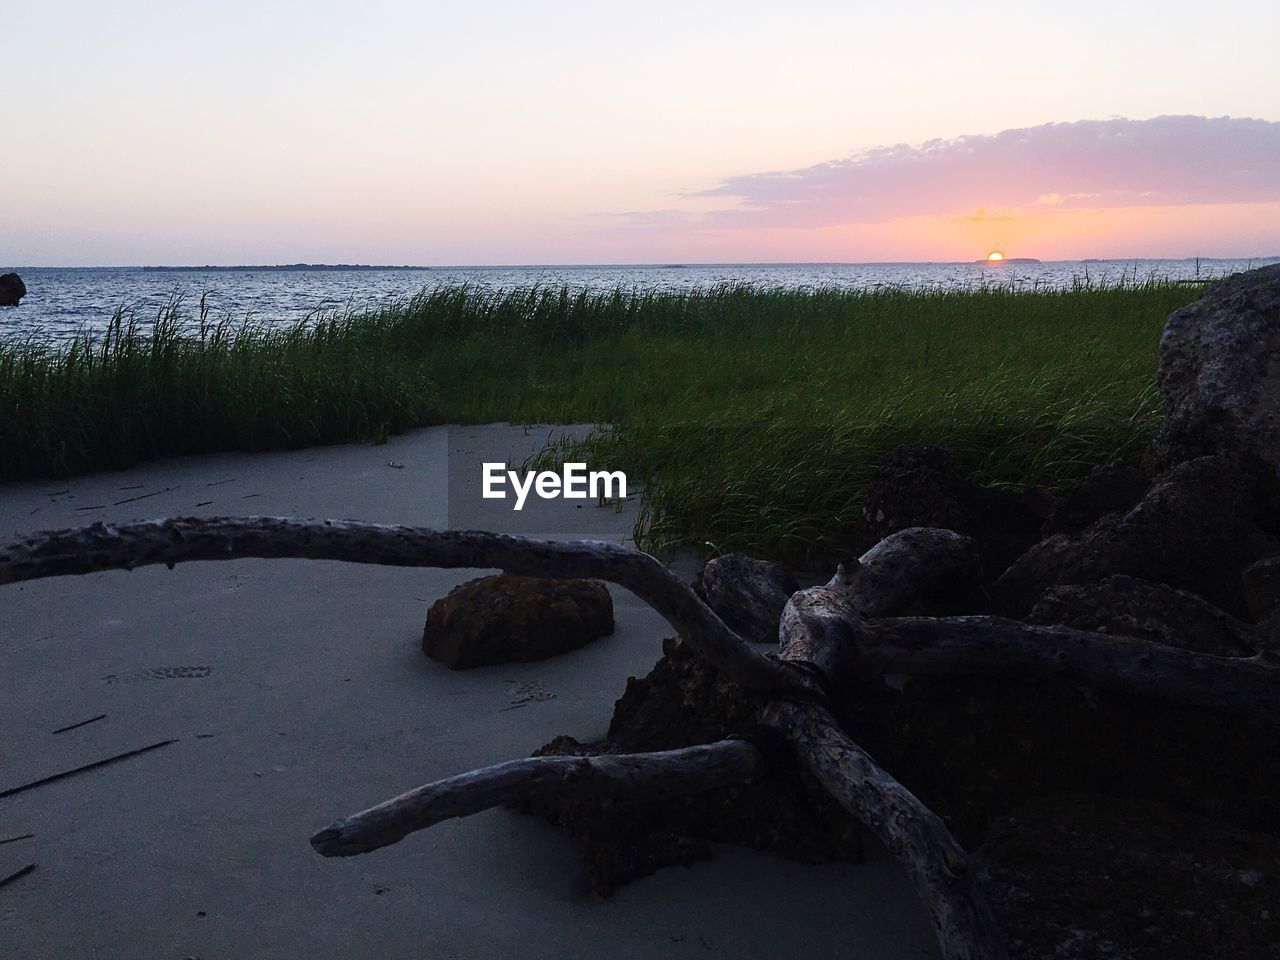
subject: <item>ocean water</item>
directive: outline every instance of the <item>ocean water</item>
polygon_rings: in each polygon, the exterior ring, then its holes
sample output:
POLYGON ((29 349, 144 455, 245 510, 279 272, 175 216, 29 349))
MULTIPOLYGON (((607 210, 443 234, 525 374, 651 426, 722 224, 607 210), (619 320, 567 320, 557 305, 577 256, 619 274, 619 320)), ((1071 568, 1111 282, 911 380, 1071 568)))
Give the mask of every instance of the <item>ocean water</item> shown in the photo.
POLYGON ((399 300, 434 286, 465 284, 491 291, 542 285, 591 290, 686 290, 726 283, 743 283, 784 288, 954 287, 998 283, 1030 288, 1066 286, 1084 278, 1097 283, 1153 277, 1188 279, 1215 277, 1278 261, 1273 258, 1250 260, 1126 260, 983 264, 977 263, 796 264, 474 267, 415 269, 264 269, 18 268, 29 291, 18 308, 0 308, 0 339, 45 338, 62 341, 80 334, 101 332, 117 309, 130 308, 140 320, 149 321, 175 297, 182 297, 186 313, 195 317, 203 295, 214 318, 291 324, 323 312, 355 310, 399 300))

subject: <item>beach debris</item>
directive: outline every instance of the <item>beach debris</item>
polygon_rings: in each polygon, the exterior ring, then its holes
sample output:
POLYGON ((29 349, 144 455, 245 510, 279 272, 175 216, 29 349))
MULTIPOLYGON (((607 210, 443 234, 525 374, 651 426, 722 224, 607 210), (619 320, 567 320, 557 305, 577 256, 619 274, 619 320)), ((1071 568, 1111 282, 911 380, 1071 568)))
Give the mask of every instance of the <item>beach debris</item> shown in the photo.
POLYGON ((52 731, 54 735, 63 733, 80 728, 104 719, 107 715, 104 713, 84 720, 61 727, 52 731))
POLYGON ((67 770, 52 774, 42 778, 0 791, 0 798, 5 798, 73 776, 125 760, 178 742, 177 737, 157 742, 67 770))
POLYGON ((21 300, 27 293, 27 288, 19 275, 13 272, 0 275, 0 306, 18 306, 21 300))
POLYGON ((588 580, 567 580, 517 576, 505 573, 462 583, 429 608, 423 634, 423 651, 427 656, 455 670, 505 663, 537 661, 579 648, 614 631, 612 599, 603 582, 588 580))
MULTIPOLYGON (((90 527, 32 535, 0 546, 0 583, 139 565, 248 557, 325 559, 408 566, 499 568, 509 576, 607 579, 631 591, 665 617, 691 651, 748 695, 763 700, 753 732, 634 761, 650 795, 696 794, 724 785, 725 766, 742 773, 748 745, 766 766, 797 762, 803 778, 871 830, 902 863, 934 921, 944 960, 1005 957, 1004 938, 995 922, 978 874, 945 822, 853 739, 858 713, 866 710, 868 683, 875 677, 944 674, 992 681, 1024 702, 1027 698, 1008 676, 1045 684, 1057 679, 1104 694, 1152 698, 1266 725, 1280 725, 1280 667, 1266 657, 1232 658, 1212 656, 1135 638, 988 616, 873 616, 858 611, 928 606, 910 598, 910 590, 951 590, 938 573, 964 552, 963 538, 951 531, 904 530, 839 570, 827 584, 793 593, 781 618, 779 656, 767 656, 732 632, 685 582, 654 557, 614 543, 549 541, 471 531, 445 531, 354 522, 256 518, 185 518, 90 527)), ((431 784, 338 822, 312 838, 320 853, 344 856, 379 848, 446 819, 521 800, 530 784, 570 781, 587 794, 594 783, 580 759, 538 757, 431 784)), ((1062 735, 1073 735, 1070 725, 1055 725, 1062 735)), ((627 770, 632 757, 614 757, 627 770)))
POLYGON ((398 461, 391 460, 387 461, 387 466, 397 469, 405 469, 405 463, 398 461))
POLYGON ((128 683, 153 680, 184 679, 201 679, 209 676, 213 672, 213 667, 209 665, 180 665, 181 666, 147 668, 126 674, 110 674, 103 677, 103 682, 107 684, 128 683))
POLYGON ((532 703, 548 701, 556 698, 556 694, 542 686, 540 682, 535 680, 528 681, 506 681, 516 686, 508 706, 501 708, 498 712, 504 712, 525 707, 532 703))
POLYGON ((787 601, 800 587, 793 574, 780 564, 754 559, 739 552, 715 558, 705 565, 694 585, 694 589, 734 632, 744 639, 759 643, 777 643, 780 617, 787 601))
POLYGON ((0 839, 0 845, 11 843, 33 838, 35 834, 29 833, 21 835, 0 839))
POLYGON ((0 887, 3 887, 33 872, 36 868, 36 864, 31 863, 8 875, 0 879, 0 887))
POLYGON ((1159 385, 1165 401, 1166 418, 1157 443, 1163 457, 1170 465, 1204 455, 1219 453, 1256 458, 1280 472, 1280 361, 1280 263, 1229 277, 1210 286, 1202 298, 1170 315, 1160 346, 1159 385))
POLYGON ((177 485, 148 493, 135 496, 114 502, 112 506, 118 506, 146 499, 179 489, 181 485, 177 485))

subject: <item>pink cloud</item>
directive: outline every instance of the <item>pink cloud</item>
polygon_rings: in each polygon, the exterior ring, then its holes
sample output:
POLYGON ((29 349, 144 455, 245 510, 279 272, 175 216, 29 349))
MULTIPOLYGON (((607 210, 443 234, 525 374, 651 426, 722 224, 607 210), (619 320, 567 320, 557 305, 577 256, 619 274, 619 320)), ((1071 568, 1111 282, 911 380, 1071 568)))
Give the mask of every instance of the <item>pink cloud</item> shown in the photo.
MULTIPOLYGON (((1119 119, 1048 124, 998 133, 872 149, 857 155, 797 170, 732 176, 717 187, 692 196, 737 199, 733 207, 700 216, 687 215, 685 222, 714 227, 819 227, 839 224, 878 223, 910 217, 982 213, 986 218, 1011 211, 1044 213, 1058 210, 1269 202, 1280 200, 1280 122, 1222 117, 1164 116, 1146 120, 1119 119)), ((639 216, 650 228, 674 220, 669 210, 639 216)))

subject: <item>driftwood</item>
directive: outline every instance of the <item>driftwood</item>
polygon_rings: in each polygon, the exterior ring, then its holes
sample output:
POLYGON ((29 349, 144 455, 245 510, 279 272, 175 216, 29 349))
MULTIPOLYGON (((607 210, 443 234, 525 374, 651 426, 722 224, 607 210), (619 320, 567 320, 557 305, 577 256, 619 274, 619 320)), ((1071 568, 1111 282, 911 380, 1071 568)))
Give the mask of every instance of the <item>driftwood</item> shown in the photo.
POLYGON ((0 790, 0 798, 5 798, 73 776, 109 765, 176 743, 178 739, 168 739, 124 752, 96 761, 63 771, 7 789, 0 790))
POLYGON ((865 673, 1037 676, 1053 676, 1088 687, 1122 692, 1210 708, 1264 722, 1280 724, 1280 660, 1271 650, 1240 658, 1214 656, 1134 638, 988 616, 865 618, 860 613, 868 604, 858 593, 858 581, 841 572, 827 585, 797 592, 784 612, 782 628, 784 657, 810 663, 829 684, 841 685, 850 677, 865 673))
POLYGON ((653 753, 583 757, 539 757, 510 761, 431 783, 339 821, 311 836, 312 846, 324 856, 347 856, 364 853, 398 842, 410 833, 453 818, 463 817, 546 793, 570 790, 602 795, 620 795, 631 801, 694 794, 749 780, 764 773, 767 761, 758 749, 745 739, 728 739, 711 744, 653 753))
POLYGON ((794 576, 780 564, 755 559, 742 554, 729 554, 711 560, 705 564, 695 583, 695 589, 702 598, 740 638, 753 642, 774 644, 778 641, 779 620, 788 600, 799 588, 794 576))
POLYGON ((246 518, 181 518, 116 525, 97 523, 87 527, 36 534, 0 546, 0 585, 45 577, 186 562, 256 558, 297 558, 412 567, 501 569, 524 576, 605 579, 628 589, 662 615, 702 656, 749 689, 806 691, 807 679, 743 643, 675 574, 652 556, 612 543, 592 541, 558 542, 472 531, 438 531, 426 528, 340 521, 250 517, 246 518))
MULTIPOLYGON (((795 593, 784 606, 779 627, 780 658, 764 656, 735 634, 693 591, 653 557, 606 542, 561 543, 475 532, 441 532, 412 527, 274 518, 187 518, 37 534, 0 547, 0 583, 152 564, 251 557, 324 559, 407 566, 498 568, 534 576, 603 578, 628 588, 660 612, 694 650, 745 689, 766 696, 765 723, 780 733, 794 756, 842 806, 861 820, 902 861, 935 924, 942 955, 949 960, 1005 957, 1003 942, 965 855, 942 821, 850 739, 826 706, 827 696, 844 691, 846 681, 871 672, 1022 673, 1061 676, 1077 683, 1206 705, 1275 721, 1279 672, 1267 657, 1230 660, 1102 634, 982 617, 896 617, 923 597, 968 589, 976 553, 969 539, 946 531, 913 529, 887 538, 824 586, 795 593)), ((321 854, 342 856, 374 850, 441 821, 548 792, 571 790, 651 798, 703 791, 756 777, 770 764, 770 753, 740 739, 660 753, 514 761, 429 784, 334 824, 311 840, 321 854)))
MULTIPOLYGON (((607 579, 632 591, 667 619, 692 648, 744 688, 777 696, 780 718, 796 703, 807 705, 807 723, 778 725, 800 757, 828 787, 838 787, 837 799, 903 857, 936 926, 943 956, 949 960, 1005 957, 1003 941, 978 888, 946 879, 966 876, 963 853, 940 821, 889 775, 871 762, 842 732, 821 703, 825 696, 820 678, 795 655, 783 661, 765 656, 733 633, 693 590, 653 557, 618 545, 598 542, 563 543, 492 534, 332 521, 304 521, 287 518, 178 518, 160 521, 89 527, 31 535, 0 547, 0 585, 52 576, 203 560, 227 560, 251 557, 322 559, 404 566, 499 568, 523 575, 607 579), (822 731, 822 742, 807 742, 808 731, 822 731)), ((445 811, 474 812, 519 796, 510 786, 523 778, 543 790, 557 768, 518 763, 515 768, 492 768, 426 786, 361 815, 373 838, 403 836, 425 821, 462 815, 445 811)), ((344 834, 341 822, 316 837, 319 847, 343 853, 344 834)), ((702 789, 706 778, 688 777, 678 763, 672 780, 702 789)), ((617 767, 599 763, 559 769, 590 769, 597 781, 617 767)), ((749 763, 734 768, 744 776, 749 763)))

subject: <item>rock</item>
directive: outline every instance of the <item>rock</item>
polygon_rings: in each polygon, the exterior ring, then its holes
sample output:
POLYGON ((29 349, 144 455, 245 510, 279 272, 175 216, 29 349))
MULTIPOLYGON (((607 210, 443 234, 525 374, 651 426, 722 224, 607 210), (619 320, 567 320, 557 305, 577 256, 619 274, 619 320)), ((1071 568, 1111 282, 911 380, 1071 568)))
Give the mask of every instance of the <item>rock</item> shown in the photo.
POLYGON ((1246 601, 1250 612, 1256 621, 1262 621, 1280 612, 1280 555, 1262 560, 1243 570, 1242 580, 1246 601))
POLYGON ((1039 799, 998 820, 977 855, 985 880, 984 886, 1000 926, 1008 936, 1010 960, 1211 960, 1280 958, 1280 840, 1272 835, 1243 830, 1157 803, 1117 801, 1111 797, 1078 794, 1039 799))
POLYGON ((423 653, 454 670, 504 663, 537 661, 573 650, 614 631, 612 599, 604 583, 592 580, 563 580, 517 576, 505 573, 467 581, 430 606, 423 635, 423 653))
POLYGON ((791 595, 800 588, 792 573, 778 563, 757 560, 742 554, 729 554, 714 559, 705 565, 695 584, 695 590, 734 632, 745 639, 755 642, 776 644, 778 640, 778 626, 782 611, 791 595))
POLYGON ((1035 606, 1027 619, 1040 624, 1058 624, 1075 628, 1139 638, 1222 657, 1249 657, 1263 646, 1257 628, 1232 617, 1192 593, 1118 574, 1097 583, 1051 587, 1035 606))
POLYGON ((1106 515, 1077 536, 1057 534, 1030 548, 998 579, 993 591, 1004 611, 1016 616, 1024 615, 1051 586, 1096 582, 1120 573, 1192 592, 1234 616, 1248 616, 1240 573, 1254 561, 1280 553, 1280 542, 1275 537, 1275 501, 1277 484, 1273 476, 1255 474, 1244 464, 1224 456, 1208 456, 1183 463, 1159 477, 1139 504, 1126 513, 1106 515))
POLYGON ((1140 469, 1122 461, 1115 461, 1096 468, 1077 486, 1059 497, 1053 505, 1042 531, 1045 537, 1060 533, 1078 533, 1100 518, 1111 513, 1127 511, 1140 501, 1151 483, 1140 469))
POLYGON ((1214 452, 1254 456, 1280 471, 1280 264, 1235 275, 1212 286, 1200 300, 1170 315, 1160 346, 1159 383, 1168 416, 1156 442, 1162 456, 1171 464, 1214 452))
POLYGON ((17 272, 0 275, 0 306, 17 306, 23 296, 27 295, 27 289, 17 272))
POLYGON ((1019 492, 982 487, 961 477, 946 452, 935 446, 903 445, 894 450, 879 467, 864 497, 864 516, 872 539, 877 541, 893 533, 912 527, 943 528, 967 535, 976 542, 988 575, 994 577, 1041 537, 1039 533, 1053 502, 1044 490, 1035 489, 1019 492))

